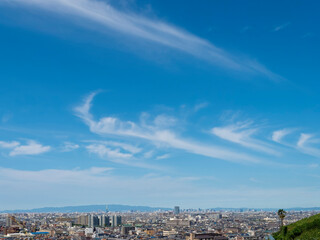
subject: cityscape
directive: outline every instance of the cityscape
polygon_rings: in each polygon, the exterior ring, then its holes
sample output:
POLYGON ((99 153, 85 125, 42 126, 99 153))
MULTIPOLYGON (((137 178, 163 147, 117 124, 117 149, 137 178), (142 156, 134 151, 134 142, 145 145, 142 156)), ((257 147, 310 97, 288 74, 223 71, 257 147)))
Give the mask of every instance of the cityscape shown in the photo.
MULTIPOLYGON (((280 224, 279 217, 275 211, 266 211, 251 209, 242 209, 231 211, 215 211, 207 209, 182 209, 178 206, 174 206, 173 210, 168 211, 160 210, 152 212, 140 212, 136 211, 118 212, 109 212, 106 205, 106 210, 93 213, 20 213, 10 214, 2 213, 0 216, 0 239, 71 239, 75 240, 96 239, 104 239, 117 240, 134 239, 149 240, 151 239, 160 240, 249 240, 272 239, 271 234, 279 230, 280 224)), ((285 226, 304 218, 320 213, 320 211, 289 211, 284 221, 285 226)))
POLYGON ((320 240, 320 26, 320 0, 55 0, 0 0, 0 240, 96 240, 320 240))

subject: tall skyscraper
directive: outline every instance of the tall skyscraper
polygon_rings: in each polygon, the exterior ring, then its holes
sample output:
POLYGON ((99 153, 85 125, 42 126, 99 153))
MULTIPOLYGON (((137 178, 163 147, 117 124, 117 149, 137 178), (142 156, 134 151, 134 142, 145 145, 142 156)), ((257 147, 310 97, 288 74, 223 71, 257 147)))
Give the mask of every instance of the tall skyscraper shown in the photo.
POLYGON ((180 213, 180 209, 179 206, 175 206, 174 209, 174 214, 177 215, 180 213))
POLYGON ((111 218, 111 225, 112 227, 116 227, 120 225, 121 225, 121 216, 113 215, 111 218))

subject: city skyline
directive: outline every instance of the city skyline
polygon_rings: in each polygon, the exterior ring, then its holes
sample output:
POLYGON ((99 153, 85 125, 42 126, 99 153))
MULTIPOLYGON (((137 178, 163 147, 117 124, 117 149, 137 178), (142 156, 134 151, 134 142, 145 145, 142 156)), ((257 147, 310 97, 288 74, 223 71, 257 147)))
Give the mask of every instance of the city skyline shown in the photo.
POLYGON ((316 27, 318 2, 261 1, 229 2, 204 1, 203 5, 192 1, 149 1, 47 0, 13 0, 0 2, 1 64, 0 78, 2 84, 0 98, 0 187, 5 190, 0 196, 0 210, 58 206, 85 205, 108 202, 119 204, 168 207, 178 206, 182 209, 195 208, 233 207, 266 208, 320 207, 319 174, 320 141, 319 124, 319 74, 316 63, 319 57, 319 31, 316 27))

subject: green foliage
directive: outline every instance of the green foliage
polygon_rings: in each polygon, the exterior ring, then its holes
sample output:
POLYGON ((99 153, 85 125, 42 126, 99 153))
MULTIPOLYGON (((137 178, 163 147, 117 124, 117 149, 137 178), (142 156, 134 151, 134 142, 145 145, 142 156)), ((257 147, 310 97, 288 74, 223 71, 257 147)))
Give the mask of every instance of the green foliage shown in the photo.
POLYGON ((283 224, 283 221, 285 217, 287 212, 283 209, 279 209, 277 213, 280 219, 281 223, 280 227, 281 226, 282 228, 283 224))
POLYGON ((286 237, 287 236, 288 228, 289 227, 285 226, 283 228, 283 236, 286 237))
POLYGON ((277 213, 280 218, 284 218, 286 215, 286 211, 282 209, 279 209, 277 213))
POLYGON ((318 214, 311 217, 303 219, 295 223, 282 227, 280 231, 273 234, 273 237, 277 240, 315 240, 320 239, 320 214, 318 214))

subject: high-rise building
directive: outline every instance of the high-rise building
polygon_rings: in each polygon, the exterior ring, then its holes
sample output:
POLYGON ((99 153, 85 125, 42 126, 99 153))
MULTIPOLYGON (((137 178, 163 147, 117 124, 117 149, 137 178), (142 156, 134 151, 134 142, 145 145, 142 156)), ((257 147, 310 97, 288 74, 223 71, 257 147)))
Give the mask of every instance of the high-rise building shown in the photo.
POLYGON ((82 215, 78 217, 77 224, 78 224, 86 226, 88 225, 88 215, 82 215))
POLYGON ((179 206, 175 206, 174 209, 174 214, 177 215, 180 213, 180 209, 179 206))
POLYGON ((97 216, 93 215, 89 215, 88 218, 88 226, 90 227, 94 227, 99 226, 99 218, 97 216))
POLYGON ((8 214, 6 218, 6 226, 9 227, 13 225, 14 216, 12 216, 8 214))
POLYGON ((105 227, 110 225, 110 223, 109 216, 104 215, 100 215, 102 216, 99 216, 99 226, 101 227, 105 227))
POLYGON ((111 225, 112 227, 116 227, 120 225, 121 225, 121 216, 113 215, 111 218, 111 225))

